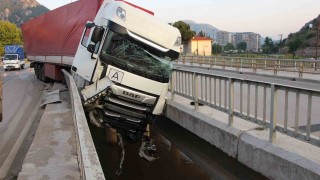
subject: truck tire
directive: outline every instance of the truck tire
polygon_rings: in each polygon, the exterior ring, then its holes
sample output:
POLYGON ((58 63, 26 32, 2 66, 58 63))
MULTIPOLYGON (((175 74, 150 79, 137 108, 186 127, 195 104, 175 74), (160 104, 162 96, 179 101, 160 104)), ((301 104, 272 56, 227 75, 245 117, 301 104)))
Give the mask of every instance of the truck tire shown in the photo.
POLYGON ((40 65, 36 64, 34 66, 34 71, 37 78, 38 80, 39 78, 39 71, 38 66, 40 65))
POLYGON ((24 69, 24 63, 21 67, 21 69, 24 69))
POLYGON ((42 81, 45 82, 49 81, 48 80, 48 79, 45 75, 45 66, 43 65, 41 65, 41 72, 40 76, 42 81))

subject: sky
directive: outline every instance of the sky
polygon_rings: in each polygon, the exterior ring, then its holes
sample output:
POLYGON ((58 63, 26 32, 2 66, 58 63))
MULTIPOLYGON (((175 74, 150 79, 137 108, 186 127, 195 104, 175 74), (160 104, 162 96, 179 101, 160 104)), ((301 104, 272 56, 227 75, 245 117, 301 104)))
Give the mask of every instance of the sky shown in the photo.
MULTIPOLYGON (((309 21, 319 16, 320 12, 320 0, 157 0, 126 0, 129 2, 138 5, 154 12, 156 16, 166 22, 175 22, 181 20, 192 20, 198 23, 207 23, 221 30, 232 32, 254 32, 259 34, 264 37, 268 36, 275 40, 280 40, 280 34, 283 34, 283 38, 285 38, 291 33, 299 31, 302 26, 309 21)), ((56 8, 74 1, 70 0, 36 0, 41 4, 52 10, 56 8)))

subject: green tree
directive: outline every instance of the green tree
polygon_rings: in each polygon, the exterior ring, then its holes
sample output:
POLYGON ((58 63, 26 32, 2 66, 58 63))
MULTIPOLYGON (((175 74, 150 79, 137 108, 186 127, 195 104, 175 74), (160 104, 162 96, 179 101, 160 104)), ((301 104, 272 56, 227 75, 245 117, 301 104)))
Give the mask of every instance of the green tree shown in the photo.
POLYGON ((224 49, 225 51, 234 50, 234 48, 233 44, 229 43, 227 43, 225 47, 224 45, 224 49))
POLYGON ((241 42, 237 44, 237 49, 239 49, 245 51, 247 48, 247 43, 245 42, 241 42))
POLYGON ((206 37, 206 35, 202 30, 198 32, 197 36, 202 37, 206 37))
POLYGON ((264 44, 262 46, 263 53, 270 54, 274 53, 275 51, 275 47, 272 39, 267 36, 265 39, 264 44))
POLYGON ((212 54, 217 54, 221 53, 222 49, 222 46, 221 46, 217 44, 213 44, 212 47, 212 54))
POLYGON ((295 55, 295 51, 303 44, 303 40, 300 38, 295 38, 292 42, 291 40, 288 44, 290 54, 291 52, 294 56, 295 55))
POLYGON ((16 25, 7 21, 0 21, 0 55, 3 56, 4 52, 4 46, 6 45, 10 45, 15 44, 22 45, 22 35, 21 30, 16 27, 16 25))
POLYGON ((177 28, 178 28, 180 32, 182 37, 182 41, 186 42, 193 38, 194 37, 196 33, 190 29, 190 26, 182 21, 177 21, 179 22, 176 22, 172 25, 177 28))

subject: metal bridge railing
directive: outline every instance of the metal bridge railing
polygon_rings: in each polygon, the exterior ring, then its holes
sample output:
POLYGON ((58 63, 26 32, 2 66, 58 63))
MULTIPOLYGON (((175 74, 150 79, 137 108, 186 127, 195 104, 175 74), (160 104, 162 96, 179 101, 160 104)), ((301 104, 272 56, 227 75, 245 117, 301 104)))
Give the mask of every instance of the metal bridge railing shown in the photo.
POLYGON ((272 70, 276 75, 279 71, 294 72, 299 73, 299 77, 303 77, 303 73, 320 74, 320 62, 316 60, 303 60, 281 59, 276 59, 254 58, 245 58, 235 57, 203 56, 181 56, 175 63, 204 66, 205 65, 211 67, 216 66, 220 66, 223 68, 229 67, 234 68, 239 71, 239 69, 246 68, 250 68, 255 73, 258 69, 265 70, 272 70))
POLYGON ((207 73, 195 72, 195 70, 188 70, 174 69, 172 75, 170 84, 171 98, 174 99, 174 95, 177 94, 190 99, 195 102, 195 110, 199 109, 199 103, 201 103, 222 111, 228 113, 228 124, 232 127, 235 115, 263 126, 269 129, 270 136, 269 140, 272 144, 276 139, 276 131, 289 135, 301 140, 306 141, 314 145, 320 146, 319 137, 312 136, 311 133, 317 125, 320 125, 320 89, 316 85, 314 89, 309 89, 304 87, 265 82, 261 82, 235 77, 220 76, 207 73))

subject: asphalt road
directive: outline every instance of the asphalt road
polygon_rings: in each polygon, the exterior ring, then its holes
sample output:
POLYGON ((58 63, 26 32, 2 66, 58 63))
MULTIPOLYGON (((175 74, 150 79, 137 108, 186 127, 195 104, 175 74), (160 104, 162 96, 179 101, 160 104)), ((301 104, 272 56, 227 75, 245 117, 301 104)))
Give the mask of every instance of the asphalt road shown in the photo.
POLYGON ((44 89, 46 89, 48 85, 44 84, 35 77, 33 70, 29 68, 29 64, 27 64, 24 70, 17 70, 5 71, 1 65, 0 72, 2 81, 3 101, 3 119, 0 123, 0 179, 5 177, 13 162, 19 154, 25 139, 31 127, 33 127, 34 120, 37 116, 39 111, 39 103, 44 89))

